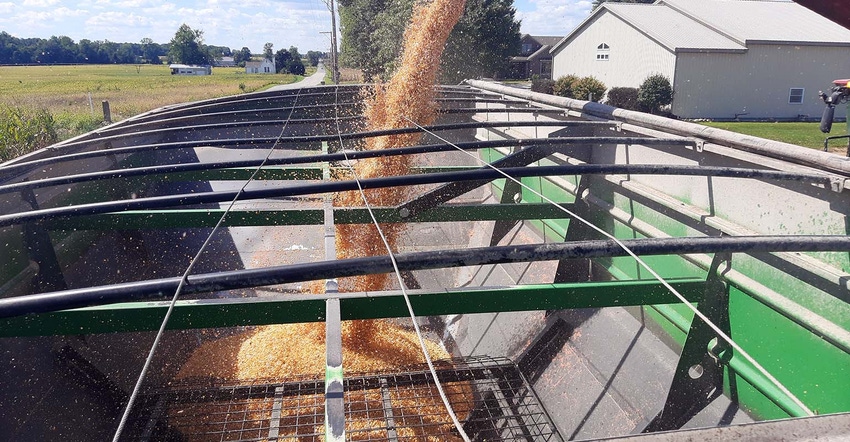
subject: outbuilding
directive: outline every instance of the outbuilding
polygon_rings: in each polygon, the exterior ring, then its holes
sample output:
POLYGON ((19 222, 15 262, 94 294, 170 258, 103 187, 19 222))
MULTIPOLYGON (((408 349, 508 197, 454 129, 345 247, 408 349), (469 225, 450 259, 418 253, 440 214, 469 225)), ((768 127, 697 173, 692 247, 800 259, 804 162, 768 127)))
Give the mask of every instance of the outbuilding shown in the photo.
MULTIPOLYGON (((670 79, 674 92, 671 112, 681 118, 794 120, 819 117, 824 107, 817 92, 829 89, 833 80, 850 77, 850 31, 815 13, 790 1, 769 0, 757 1, 731 0, 660 0, 653 4, 604 3, 552 49, 554 78, 570 74, 596 77, 610 87, 637 87, 649 75, 660 73, 670 79)), ((839 108, 835 115, 844 117, 844 110, 839 108)))
POLYGON ((211 75, 211 66, 207 65, 195 65, 175 64, 171 64, 169 66, 172 75, 211 75))

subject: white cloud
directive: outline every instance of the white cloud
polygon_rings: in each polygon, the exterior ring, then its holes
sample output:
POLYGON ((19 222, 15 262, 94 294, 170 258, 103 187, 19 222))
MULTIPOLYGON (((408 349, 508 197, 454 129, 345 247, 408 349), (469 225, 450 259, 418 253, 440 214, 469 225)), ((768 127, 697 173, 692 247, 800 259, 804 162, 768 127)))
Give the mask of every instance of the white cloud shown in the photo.
POLYGON ((517 18, 522 19, 522 32, 533 35, 554 36, 563 36, 571 31, 589 15, 593 3, 589 0, 574 0, 567 2, 555 0, 530 0, 533 9, 517 13, 517 18))
POLYGON ((25 8, 34 7, 38 7, 43 8, 52 6, 61 2, 58 0, 24 0, 20 5, 25 8))

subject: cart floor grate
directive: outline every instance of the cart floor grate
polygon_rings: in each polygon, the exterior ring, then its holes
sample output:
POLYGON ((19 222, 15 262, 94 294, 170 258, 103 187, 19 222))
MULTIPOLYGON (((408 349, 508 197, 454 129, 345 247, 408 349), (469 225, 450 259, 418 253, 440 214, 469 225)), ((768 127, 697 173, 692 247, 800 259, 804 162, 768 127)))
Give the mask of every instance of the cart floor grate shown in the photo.
MULTIPOLYGON (((150 389, 140 396, 126 431, 124 440, 143 441, 249 441, 324 440, 324 380, 302 377, 284 382, 255 381, 236 384, 209 380, 172 384, 165 388, 150 389)), ((541 441, 558 440, 551 422, 525 378, 513 362, 505 358, 473 357, 435 362, 438 377, 466 432, 475 441, 541 441)), ((395 372, 360 374, 346 374, 344 384, 346 439, 362 441, 375 440, 406 441, 431 440, 461 440, 442 403, 427 366, 423 364, 395 372)))

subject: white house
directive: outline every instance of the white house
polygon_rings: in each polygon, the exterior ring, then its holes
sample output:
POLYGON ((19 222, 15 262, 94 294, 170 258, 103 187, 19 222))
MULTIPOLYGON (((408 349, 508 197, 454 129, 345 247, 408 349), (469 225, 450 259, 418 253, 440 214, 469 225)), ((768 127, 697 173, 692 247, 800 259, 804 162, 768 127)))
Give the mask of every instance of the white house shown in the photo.
POLYGON ((276 73, 275 64, 274 60, 264 59, 260 61, 254 61, 246 62, 245 65, 246 73, 269 73, 273 74, 276 73))
POLYGON ((194 65, 176 64, 172 64, 168 66, 172 75, 211 75, 211 66, 207 65, 194 65))
MULTIPOLYGON (((581 76, 593 75, 610 87, 637 87, 650 74, 661 73, 671 80, 675 92, 671 112, 682 118, 750 119, 767 118, 785 119, 818 118, 825 106, 817 95, 820 90, 827 90, 835 79, 850 78, 850 31, 815 13, 790 1, 770 0, 660 0, 653 4, 604 3, 553 48, 553 79, 572 73, 581 76)), ((835 115, 844 117, 844 110, 839 107, 835 115)))

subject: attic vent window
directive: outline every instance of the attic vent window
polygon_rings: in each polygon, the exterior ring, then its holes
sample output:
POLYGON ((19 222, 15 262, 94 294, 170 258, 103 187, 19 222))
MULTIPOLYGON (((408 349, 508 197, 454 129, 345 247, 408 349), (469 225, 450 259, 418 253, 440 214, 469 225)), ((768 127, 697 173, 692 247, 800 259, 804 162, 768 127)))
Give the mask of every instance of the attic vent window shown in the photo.
POLYGON ((610 47, 606 43, 602 43, 597 46, 596 57, 596 61, 605 61, 609 60, 610 47))
POLYGON ((791 88, 789 95, 789 104, 802 104, 804 95, 804 88, 791 88))

